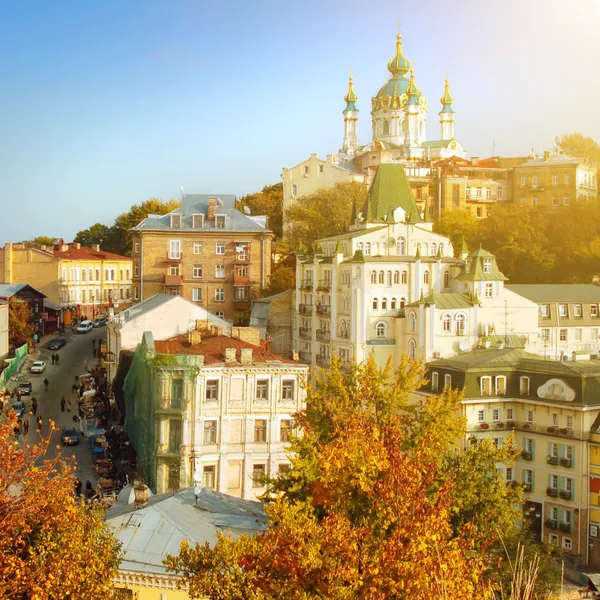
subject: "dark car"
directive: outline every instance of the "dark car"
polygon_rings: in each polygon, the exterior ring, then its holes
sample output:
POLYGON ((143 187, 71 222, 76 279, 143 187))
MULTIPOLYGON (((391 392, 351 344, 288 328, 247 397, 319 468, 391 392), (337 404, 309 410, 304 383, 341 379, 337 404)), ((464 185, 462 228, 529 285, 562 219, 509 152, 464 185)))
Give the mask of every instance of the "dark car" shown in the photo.
POLYGON ((20 382, 16 390, 16 394, 18 397, 27 396, 31 394, 32 392, 32 383, 30 382, 20 382))
POLYGON ((108 321, 108 318, 106 317, 102 317, 97 319, 93 322, 93 327, 96 328, 101 327, 106 325, 108 321))
POLYGON ((63 445, 75 445, 79 443, 79 435, 76 429, 72 427, 66 427, 61 430, 61 438, 63 445))
POLYGON ((53 338, 48 344, 48 349, 53 350, 58 350, 65 346, 66 344, 66 339, 62 338, 53 338))

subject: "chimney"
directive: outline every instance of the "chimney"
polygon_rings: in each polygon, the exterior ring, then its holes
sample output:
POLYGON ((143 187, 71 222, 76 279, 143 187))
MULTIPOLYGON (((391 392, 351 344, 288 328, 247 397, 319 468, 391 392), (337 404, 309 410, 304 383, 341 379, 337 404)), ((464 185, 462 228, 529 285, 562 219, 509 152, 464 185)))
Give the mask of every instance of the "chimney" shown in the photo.
POLYGON ((92 244, 91 246, 92 250, 99 252, 100 250, 100 245, 98 244, 92 244))
POLYGON ((212 220, 214 219, 216 203, 216 199, 214 198, 209 198, 208 203, 208 212, 207 216, 208 220, 212 220))
POLYGON ((200 344, 202 340, 202 336, 200 332, 195 329, 188 332, 188 343, 191 345, 195 345, 200 344))
POLYGON ((43 251, 47 251, 47 246, 45 245, 41 245, 41 248, 39 248, 43 251))
POLYGON ((471 158, 471 162, 472 166, 478 166, 479 164, 479 157, 477 156, 472 156, 471 158))
POLYGON ((69 250, 69 246, 68 245, 63 243, 62 245, 61 243, 60 250, 62 252, 67 252, 69 250))
POLYGON ((72 248, 73 246, 74 248, 79 250, 81 248, 81 244, 77 242, 73 242, 72 244, 72 248))
POLYGON ((234 348, 225 348, 224 351, 224 356, 225 364, 227 365, 236 364, 236 349, 234 348))
POLYGON ((543 157, 545 162, 546 161, 549 160, 551 155, 549 151, 544 151, 543 157))
POLYGON ((245 348, 241 350, 240 363, 243 365, 251 365, 252 363, 252 349, 246 348, 245 348))
POLYGON ((223 328, 221 327, 216 327, 216 335, 221 336, 223 335, 223 328))

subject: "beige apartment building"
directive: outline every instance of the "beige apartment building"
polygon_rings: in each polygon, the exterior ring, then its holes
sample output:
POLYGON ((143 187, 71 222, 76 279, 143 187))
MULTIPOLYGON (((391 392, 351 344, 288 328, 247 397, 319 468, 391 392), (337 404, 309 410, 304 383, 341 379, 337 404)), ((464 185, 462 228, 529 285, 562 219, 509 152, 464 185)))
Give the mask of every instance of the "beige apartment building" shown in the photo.
POLYGON ((184 194, 179 208, 166 215, 150 215, 131 230, 133 235, 133 295, 135 300, 143 300, 157 293, 167 293, 179 295, 222 317, 237 321, 247 319, 254 290, 263 288, 270 278, 272 233, 268 228, 267 217, 245 214, 235 209, 235 197, 231 195, 214 196, 199 194, 184 194))

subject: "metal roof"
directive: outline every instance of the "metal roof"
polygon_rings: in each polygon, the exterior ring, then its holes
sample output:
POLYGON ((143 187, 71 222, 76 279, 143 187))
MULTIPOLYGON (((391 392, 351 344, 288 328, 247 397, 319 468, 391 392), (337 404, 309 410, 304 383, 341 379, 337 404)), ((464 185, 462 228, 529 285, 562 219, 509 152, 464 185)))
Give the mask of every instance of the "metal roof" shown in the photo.
POLYGON ((511 284, 504 286, 509 290, 526 298, 536 303, 553 302, 600 302, 600 286, 593 284, 511 284))
POLYGON ((16 284, 0 283, 0 297, 5 298, 9 298, 26 288, 29 288, 43 297, 45 297, 45 295, 28 284, 16 284))

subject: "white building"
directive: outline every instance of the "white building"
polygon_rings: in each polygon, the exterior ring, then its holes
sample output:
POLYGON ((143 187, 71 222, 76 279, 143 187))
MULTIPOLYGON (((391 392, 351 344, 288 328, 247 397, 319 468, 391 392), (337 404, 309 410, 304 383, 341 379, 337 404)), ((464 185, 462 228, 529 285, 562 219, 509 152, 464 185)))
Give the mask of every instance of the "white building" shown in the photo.
POLYGON ((9 303, 4 301, 0 301, 0 358, 3 358, 8 355, 10 347, 9 344, 9 303))
MULTIPOLYGON (((306 366, 284 359, 242 339, 190 331, 163 341, 155 341, 150 333, 146 331, 136 353, 124 386, 126 409, 125 428, 137 453, 139 468, 149 486, 158 494, 190 485, 195 473, 204 487, 248 499, 254 499, 265 491, 261 475, 272 476, 289 466, 288 445, 293 426, 292 415, 305 407, 305 392, 303 384, 308 372, 306 366)), ((246 333, 259 335, 255 328, 237 328, 237 332, 244 339, 246 333)))

